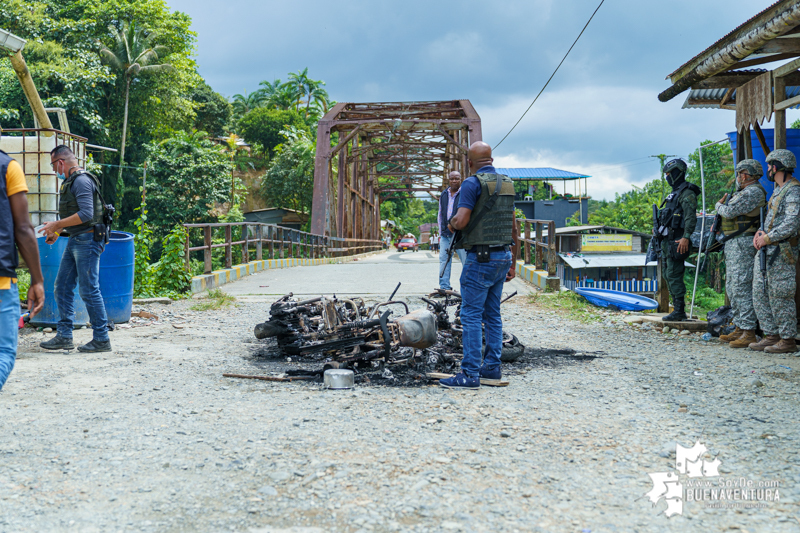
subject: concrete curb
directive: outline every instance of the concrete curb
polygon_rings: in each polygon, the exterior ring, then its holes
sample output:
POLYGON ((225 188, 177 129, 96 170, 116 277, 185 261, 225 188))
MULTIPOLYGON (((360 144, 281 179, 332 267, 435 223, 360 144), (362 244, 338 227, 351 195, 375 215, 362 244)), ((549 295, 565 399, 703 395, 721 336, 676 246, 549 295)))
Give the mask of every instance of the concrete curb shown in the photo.
POLYGON ((527 265, 521 260, 517 260, 516 269, 517 276, 525 281, 534 285, 546 291, 548 287, 548 279, 552 285, 554 281, 560 282, 558 277, 549 278, 546 270, 536 270, 534 265, 527 265))
POLYGON ((211 273, 193 277, 191 281, 190 294, 197 294, 223 285, 263 270, 281 268, 287 268, 301 266, 311 266, 344 263, 384 252, 386 250, 381 250, 352 256, 329 258, 306 259, 302 258, 296 258, 257 260, 244 264, 235 265, 228 269, 217 270, 211 273))

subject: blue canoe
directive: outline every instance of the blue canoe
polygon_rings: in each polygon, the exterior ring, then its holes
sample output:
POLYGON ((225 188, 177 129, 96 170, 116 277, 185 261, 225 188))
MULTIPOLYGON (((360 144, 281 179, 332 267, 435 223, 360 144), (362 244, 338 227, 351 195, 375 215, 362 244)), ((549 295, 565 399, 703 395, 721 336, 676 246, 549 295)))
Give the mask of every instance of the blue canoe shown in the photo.
POLYGON ((658 307, 658 303, 653 299, 630 293, 612 290, 580 287, 574 289, 574 292, 582 296, 592 304, 601 307, 607 307, 612 305, 620 310, 633 311, 639 311, 655 309, 658 307))

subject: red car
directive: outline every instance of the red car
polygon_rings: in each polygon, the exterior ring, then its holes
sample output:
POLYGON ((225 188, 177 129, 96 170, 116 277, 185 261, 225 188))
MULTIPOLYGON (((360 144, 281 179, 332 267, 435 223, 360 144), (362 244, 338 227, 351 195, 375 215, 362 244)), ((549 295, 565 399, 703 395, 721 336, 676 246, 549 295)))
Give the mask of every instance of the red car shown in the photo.
POLYGON ((415 238, 402 238, 396 245, 398 252, 402 252, 406 250, 411 250, 415 252, 419 250, 419 245, 415 238))

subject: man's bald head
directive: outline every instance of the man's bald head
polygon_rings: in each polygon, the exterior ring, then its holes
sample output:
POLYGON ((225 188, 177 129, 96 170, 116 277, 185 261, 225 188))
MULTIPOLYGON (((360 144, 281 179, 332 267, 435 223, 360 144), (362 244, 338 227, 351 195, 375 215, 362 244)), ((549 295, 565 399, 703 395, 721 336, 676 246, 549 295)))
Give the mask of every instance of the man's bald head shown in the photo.
POLYGON ((468 157, 470 169, 473 173, 485 166, 492 164, 493 160, 491 147, 486 143, 482 141, 475 141, 470 147, 468 153, 468 157))

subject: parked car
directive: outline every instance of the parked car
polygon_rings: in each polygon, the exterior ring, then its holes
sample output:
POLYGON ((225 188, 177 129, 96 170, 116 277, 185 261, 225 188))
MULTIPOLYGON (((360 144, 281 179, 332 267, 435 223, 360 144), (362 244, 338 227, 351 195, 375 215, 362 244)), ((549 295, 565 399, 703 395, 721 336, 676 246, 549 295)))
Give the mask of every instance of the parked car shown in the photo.
POLYGON ((419 245, 415 238, 406 237, 401 239, 397 244, 397 251, 402 252, 407 250, 411 250, 415 252, 419 250, 419 245))

